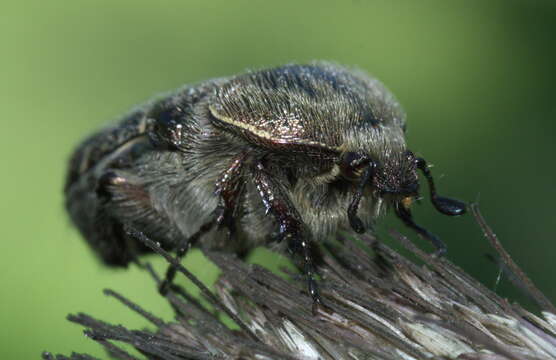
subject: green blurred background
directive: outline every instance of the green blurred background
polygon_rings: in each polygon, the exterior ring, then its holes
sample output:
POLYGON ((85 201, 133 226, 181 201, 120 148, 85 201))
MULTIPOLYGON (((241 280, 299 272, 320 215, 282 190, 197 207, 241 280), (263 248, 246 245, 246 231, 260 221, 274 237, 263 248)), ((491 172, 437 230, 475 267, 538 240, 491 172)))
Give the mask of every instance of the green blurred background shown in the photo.
MULTIPOLYGON (((62 184, 70 152, 83 137, 154 94, 208 78, 233 74, 252 68, 321 59, 359 66, 381 79, 395 93, 408 113, 409 127, 408 140, 412 149, 432 161, 440 193, 471 201, 479 201, 485 216, 515 259, 550 298, 556 299, 554 252, 555 156, 556 111, 555 98, 556 4, 548 1, 325 1, 156 1, 4 1, 0 6, 0 93, 2 177, 0 264, 1 283, 0 352, 2 358, 23 359, 38 358, 43 349, 67 354, 74 350, 104 357, 101 348, 83 336, 81 328, 64 320, 67 313, 83 311, 113 322, 142 327, 147 323, 101 293, 104 287, 114 288, 166 319, 172 313, 157 295, 151 280, 138 270, 116 271, 102 267, 70 224, 63 207, 62 184)), ((415 211, 418 221, 441 236, 449 245, 448 257, 493 288, 499 270, 484 256, 491 251, 471 217, 449 218, 434 212, 427 201, 415 211)), ((208 284, 214 279, 216 272, 195 252, 184 261, 208 284)), ((496 289, 500 294, 532 306, 504 277, 496 289)), ((381 223, 380 231, 396 225, 428 251, 432 248, 390 217, 381 223)), ((285 258, 259 252, 256 260, 275 266, 285 258)), ((164 262, 153 258, 157 268, 163 270, 164 262)))

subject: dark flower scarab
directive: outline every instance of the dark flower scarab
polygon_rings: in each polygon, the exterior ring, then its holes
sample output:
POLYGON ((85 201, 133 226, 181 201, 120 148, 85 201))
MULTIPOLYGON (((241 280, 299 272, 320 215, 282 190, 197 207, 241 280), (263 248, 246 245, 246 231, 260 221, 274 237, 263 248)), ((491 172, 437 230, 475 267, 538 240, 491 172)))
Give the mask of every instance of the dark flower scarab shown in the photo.
MULTIPOLYGON (((350 227, 361 233, 390 205, 404 223, 432 241, 441 254, 446 248, 440 240, 413 221, 409 206, 419 193, 418 170, 422 171, 428 181, 432 203, 444 215, 459 215, 465 212, 465 205, 458 201, 438 196, 427 163, 407 149, 405 139, 405 115, 392 94, 378 81, 361 72, 326 63, 314 63, 307 65, 288 65, 205 82, 184 88, 137 109, 126 116, 115 126, 104 129, 87 139, 76 151, 71 160, 65 189, 67 210, 80 231, 104 262, 110 265, 125 266, 138 254, 149 250, 143 244, 127 235, 123 228, 130 227, 158 241, 165 249, 177 249, 181 256, 196 241, 242 253, 269 240, 270 233, 302 256, 311 294, 317 305, 320 301, 315 281, 310 243, 331 237, 341 227, 350 227)), ((170 268, 163 290, 174 275, 170 268)))

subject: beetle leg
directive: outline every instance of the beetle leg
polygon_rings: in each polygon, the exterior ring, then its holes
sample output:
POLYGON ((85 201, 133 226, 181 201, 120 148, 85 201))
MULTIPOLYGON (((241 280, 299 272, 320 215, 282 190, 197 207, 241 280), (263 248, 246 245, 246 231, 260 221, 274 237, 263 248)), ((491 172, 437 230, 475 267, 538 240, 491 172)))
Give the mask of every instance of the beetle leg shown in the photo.
POLYGON ((353 230, 358 233, 365 233, 365 228, 363 223, 357 215, 358 208, 365 188, 372 177, 374 173, 376 165, 374 162, 370 162, 369 166, 365 169, 357 186, 355 194, 353 199, 349 206, 347 211, 348 219, 353 230))
POLYGON ((215 194, 219 196, 219 202, 215 211, 216 219, 216 223, 219 228, 226 227, 229 233, 229 238, 232 239, 235 234, 235 217, 237 210, 237 201, 242 190, 242 187, 239 181, 244 162, 246 155, 244 152, 235 157, 229 167, 222 174, 216 183, 216 189, 215 194))
POLYGON ((303 258, 304 266, 304 272, 307 278, 308 284, 308 290, 313 300, 313 313, 316 313, 318 307, 322 306, 322 302, 315 277, 315 270, 312 257, 309 240, 304 234, 303 229, 304 225, 299 214, 282 188, 268 173, 265 169, 263 164, 259 161, 254 165, 254 182, 268 213, 272 213, 278 222, 280 227, 279 234, 279 241, 284 240, 288 241, 288 246, 295 252, 300 251, 303 258))
MULTIPOLYGON (((242 153, 234 159, 229 167, 225 170, 217 181, 215 194, 219 196, 219 203, 215 211, 215 218, 202 225, 198 231, 189 237, 180 242, 176 251, 176 257, 181 260, 187 253, 190 248, 200 239, 200 237, 212 229, 215 224, 220 228, 224 226, 228 228, 230 238, 234 237, 235 229, 234 215, 237 207, 237 202, 241 189, 239 182, 239 177, 245 156, 246 155, 242 153)), ((167 293, 176 274, 176 269, 173 265, 169 265, 164 279, 159 288, 160 293, 164 295, 167 293)))
MULTIPOLYGON (((206 233, 211 230, 215 223, 215 221, 211 220, 200 227, 198 231, 189 237, 182 241, 176 251, 176 256, 180 261, 187 253, 190 248, 195 245, 202 235, 206 233)), ((175 277, 177 270, 174 265, 169 265, 167 269, 165 277, 161 284, 159 288, 159 292, 163 295, 167 293, 175 277)))
POLYGON ((415 223, 412 217, 411 211, 400 203, 396 203, 394 207, 396 214, 404 223, 406 225, 411 228, 424 237, 432 242, 432 243, 437 250, 434 254, 436 256, 442 256, 447 252, 447 248, 446 244, 435 235, 429 232, 429 231, 415 223))

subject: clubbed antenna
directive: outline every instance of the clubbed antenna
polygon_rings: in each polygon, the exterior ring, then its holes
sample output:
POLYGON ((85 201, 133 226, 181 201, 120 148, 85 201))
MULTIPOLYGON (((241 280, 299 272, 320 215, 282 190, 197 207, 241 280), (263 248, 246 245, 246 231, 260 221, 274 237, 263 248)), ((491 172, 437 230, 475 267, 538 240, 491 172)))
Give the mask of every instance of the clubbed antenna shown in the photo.
POLYGON ((452 216, 463 215, 466 211, 466 204, 458 200, 442 197, 437 195, 435 185, 430 171, 425 160, 422 158, 418 158, 415 160, 417 166, 424 174, 427 179, 429 185, 431 201, 437 210, 442 213, 446 215, 452 216))

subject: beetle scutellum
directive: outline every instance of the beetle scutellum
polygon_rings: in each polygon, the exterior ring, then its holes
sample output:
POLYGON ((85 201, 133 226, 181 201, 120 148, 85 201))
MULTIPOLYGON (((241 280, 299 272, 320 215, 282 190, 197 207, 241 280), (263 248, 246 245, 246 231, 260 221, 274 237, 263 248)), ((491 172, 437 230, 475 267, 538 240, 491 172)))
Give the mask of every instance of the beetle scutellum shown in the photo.
MULTIPOLYGON (((463 203, 436 195, 431 175, 425 161, 408 150, 404 139, 405 115, 392 94, 378 81, 360 72, 325 63, 306 65, 290 65, 212 80, 193 86, 188 86, 138 109, 126 116, 115 126, 100 131, 89 138, 78 148, 71 160, 65 191, 67 208, 73 220, 91 246, 107 265, 126 266, 137 253, 148 251, 143 245, 126 237, 122 226, 129 225, 183 256, 192 243, 201 237, 204 244, 211 241, 220 247, 233 246, 236 251, 247 250, 266 241, 271 233, 302 255, 310 292, 316 305, 320 303, 309 242, 327 238, 341 227, 349 226, 361 234, 389 204, 404 223, 432 241, 440 254, 447 248, 440 240, 412 220, 410 204, 418 195, 418 169, 423 172, 429 183, 431 199, 437 210, 447 215, 460 215, 466 210, 463 203), (218 230, 225 226, 233 240, 218 230)), ((174 268, 169 268, 164 288, 174 276, 174 268)))

